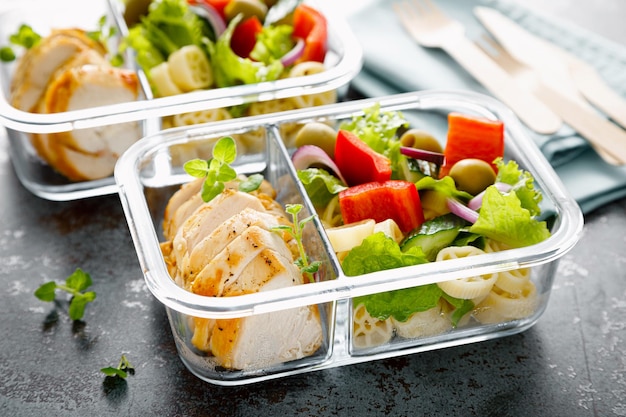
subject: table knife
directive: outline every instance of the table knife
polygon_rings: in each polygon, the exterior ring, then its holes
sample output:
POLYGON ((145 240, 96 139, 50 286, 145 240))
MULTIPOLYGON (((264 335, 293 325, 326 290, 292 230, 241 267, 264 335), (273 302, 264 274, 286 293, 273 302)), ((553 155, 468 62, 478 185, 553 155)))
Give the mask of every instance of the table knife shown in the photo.
POLYGON ((626 127, 626 99, 615 92, 611 88, 591 65, 565 50, 531 33, 495 9, 478 6, 473 10, 477 18, 509 53, 519 61, 538 71, 545 82, 549 84, 562 93, 583 104, 582 97, 602 111, 619 124, 626 127))

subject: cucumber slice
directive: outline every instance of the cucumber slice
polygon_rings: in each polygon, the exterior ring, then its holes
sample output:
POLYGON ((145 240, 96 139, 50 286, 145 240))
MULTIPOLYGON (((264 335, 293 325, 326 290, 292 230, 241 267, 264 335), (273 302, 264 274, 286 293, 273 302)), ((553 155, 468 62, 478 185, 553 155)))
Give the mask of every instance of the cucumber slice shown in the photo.
POLYGON ((445 247, 450 246, 458 236, 462 228, 466 226, 465 221, 451 214, 446 214, 425 222, 415 234, 411 235, 404 240, 401 245, 401 250, 406 251, 413 247, 420 246, 429 261, 435 261, 438 252, 445 247))

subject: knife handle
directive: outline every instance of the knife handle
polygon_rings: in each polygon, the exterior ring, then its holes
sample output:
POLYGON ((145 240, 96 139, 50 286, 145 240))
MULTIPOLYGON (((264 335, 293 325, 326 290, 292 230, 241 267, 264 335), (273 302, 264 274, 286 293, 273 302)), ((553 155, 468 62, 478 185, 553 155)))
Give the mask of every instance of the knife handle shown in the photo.
POLYGON ((554 110, 568 124, 577 131, 592 144, 600 148, 602 152, 608 154, 611 158, 611 162, 618 165, 622 165, 626 164, 626 131, 608 120, 602 116, 593 109, 583 105, 569 98, 548 85, 544 84, 539 84, 535 90, 536 96, 554 110))
POLYGON ((442 48, 479 82, 497 98, 505 104, 518 116, 520 120, 533 130, 542 134, 550 134, 555 132, 561 127, 562 121, 551 109, 535 97, 528 91, 522 88, 513 80, 509 74, 500 67, 483 51, 463 35, 458 37, 450 37, 448 42, 443 43, 442 48))
POLYGON ((610 88, 596 71, 596 70, 587 64, 577 63, 570 66, 571 73, 578 88, 585 98, 613 119, 617 123, 626 128, 626 100, 610 88))

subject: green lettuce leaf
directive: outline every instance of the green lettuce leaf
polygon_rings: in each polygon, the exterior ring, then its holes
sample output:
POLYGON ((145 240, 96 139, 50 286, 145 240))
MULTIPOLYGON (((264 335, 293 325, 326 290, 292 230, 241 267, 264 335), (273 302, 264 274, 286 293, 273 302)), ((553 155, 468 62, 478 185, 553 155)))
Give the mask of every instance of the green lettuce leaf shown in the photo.
POLYGON ((470 232, 477 233, 504 243, 512 247, 519 247, 528 246, 542 241, 549 237, 550 233, 545 222, 534 219, 529 210, 523 207, 519 199, 515 193, 501 194, 495 186, 491 186, 486 189, 477 221, 469 228, 470 232))
POLYGON ((539 205, 543 197, 539 190, 534 187, 534 179, 530 173, 519 168, 518 164, 512 160, 505 163, 499 157, 496 161, 496 165, 498 169, 498 173, 496 179, 497 182, 502 182, 512 186, 520 201, 523 208, 529 209, 531 216, 536 216, 540 214, 540 209, 539 205))
POLYGON ((204 24, 202 20, 190 10, 185 0, 155 0, 150 4, 148 12, 142 19, 140 23, 129 29, 129 33, 120 46, 121 53, 128 47, 132 47, 135 51, 138 64, 146 71, 167 60, 168 56, 175 51, 186 45, 195 44, 199 46, 203 46, 203 30, 204 24))
POLYGON ((265 63, 254 61, 248 58, 243 58, 234 53, 230 46, 231 40, 234 29, 241 19, 242 15, 239 15, 230 22, 228 27, 215 43, 208 43, 208 47, 214 72, 215 82, 218 87, 226 87, 244 84, 250 84, 267 81, 272 81, 278 79, 284 68, 280 60, 275 60, 267 65, 265 63))
POLYGON ((289 25, 279 25, 275 26, 264 26, 262 31, 257 36, 257 41, 250 55, 251 58, 257 61, 269 64, 273 61, 281 58, 294 47, 295 43, 292 37, 293 27, 289 25))
POLYGON ((342 268, 347 276, 355 276, 372 272, 391 269, 420 264, 427 263, 428 261, 420 247, 411 248, 405 252, 402 252, 398 243, 380 231, 371 235, 364 239, 362 244, 352 249, 345 258, 342 264, 342 268))
MULTIPOLYGON (((392 317, 400 321, 406 321, 413 313, 425 311, 437 306, 443 296, 455 309, 451 316, 452 325, 456 325, 462 316, 473 309, 473 303, 468 300, 460 300, 448 296, 434 283, 421 286, 357 297, 353 300, 354 306, 363 303, 370 316, 383 320, 392 317)), ((426 263, 429 262, 420 247, 412 247, 403 252, 394 240, 379 232, 367 237, 360 246, 353 248, 348 254, 342 263, 342 267, 347 276, 353 276, 383 270, 426 263)))
POLYGON ((355 306, 363 303, 371 316, 382 320, 392 317, 402 322, 407 321, 413 313, 426 311, 437 306, 443 292, 435 283, 421 286, 405 289, 374 294, 355 298, 354 303, 355 306))
POLYGON ((323 207, 329 204, 333 197, 341 191, 347 188, 339 179, 325 170, 317 168, 307 168, 309 169, 297 171, 298 177, 303 184, 307 193, 313 204, 317 207, 323 207))

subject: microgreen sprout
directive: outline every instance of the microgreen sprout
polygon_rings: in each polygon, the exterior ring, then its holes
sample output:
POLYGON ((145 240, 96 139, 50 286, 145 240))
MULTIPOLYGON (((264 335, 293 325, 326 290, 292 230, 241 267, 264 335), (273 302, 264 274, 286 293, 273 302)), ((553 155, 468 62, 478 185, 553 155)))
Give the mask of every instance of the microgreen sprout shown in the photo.
POLYGON ((130 374, 134 374, 134 367, 130 363, 124 354, 122 354, 119 363, 117 367, 105 367, 100 369, 106 376, 113 377, 118 377, 124 379, 130 374))
POLYGON ((69 307, 69 315, 72 320, 78 320, 83 317, 86 304, 96 299, 96 293, 92 291, 83 292, 92 285, 92 281, 90 275, 79 268, 77 268, 74 273, 67 277, 64 284, 60 284, 54 281, 47 282, 42 285, 35 291, 34 295, 39 299, 46 302, 53 302, 56 298, 56 290, 58 289, 66 292, 72 295, 69 307))
MULTIPOLYGON (((236 145, 233 137, 222 137, 215 145, 212 152, 212 158, 208 160, 196 159, 188 161, 184 164, 185 171, 191 176, 199 178, 205 178, 202 189, 202 195, 203 201, 208 202, 220 194, 225 188, 225 183, 238 179, 237 174, 230 164, 234 162, 237 155, 236 145)), ((239 190, 245 192, 250 192, 258 189, 263 179, 262 175, 258 174, 254 174, 239 183, 239 190)))
POLYGON ((280 225, 272 227, 272 231, 286 231, 291 234, 296 241, 300 256, 294 263, 299 267, 301 272, 308 278, 310 282, 314 282, 313 274, 319 270, 320 261, 316 261, 309 263, 302 240, 303 236, 303 227, 314 218, 315 214, 300 220, 298 220, 298 215, 303 207, 301 204, 286 204, 285 208, 286 212, 292 215, 293 222, 293 226, 285 225, 280 225))
MULTIPOLYGON (((34 31, 31 27, 25 24, 21 24, 17 32, 9 36, 9 43, 29 49, 38 44, 42 37, 34 31)), ((16 55, 13 49, 9 46, 3 46, 0 50, 0 60, 3 62, 10 62, 16 59, 16 55)))

